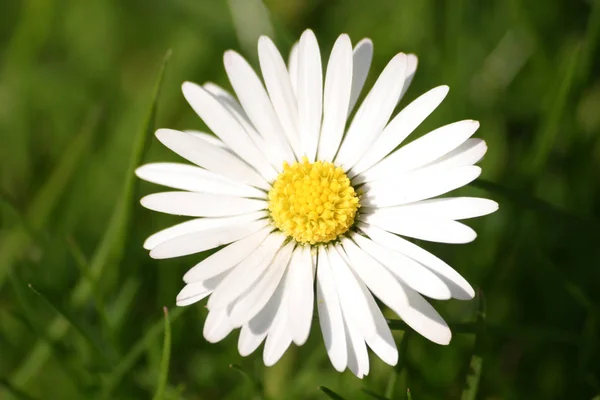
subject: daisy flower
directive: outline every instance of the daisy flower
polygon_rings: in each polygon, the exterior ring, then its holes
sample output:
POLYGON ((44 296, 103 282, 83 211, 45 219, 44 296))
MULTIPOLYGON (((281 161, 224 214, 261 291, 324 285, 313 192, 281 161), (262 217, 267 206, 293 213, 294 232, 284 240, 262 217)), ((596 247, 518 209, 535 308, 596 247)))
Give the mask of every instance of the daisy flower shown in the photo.
POLYGON ((263 360, 267 367, 277 362, 291 344, 304 345, 310 332, 315 302, 326 350, 335 370, 349 369, 359 378, 369 373, 368 347, 387 364, 394 365, 398 358, 395 342, 374 295, 421 335, 438 344, 448 344, 452 334, 444 320, 422 296, 437 299, 472 299, 475 291, 451 266, 403 237, 443 243, 467 243, 475 239, 477 233, 458 221, 495 212, 499 206, 492 200, 467 197, 437 197, 474 181, 482 170, 475 165, 487 150, 484 140, 471 138, 480 124, 468 119, 443 126, 399 148, 408 135, 440 104, 448 92, 448 86, 437 87, 424 94, 392 117, 393 111, 409 85, 417 67, 417 57, 401 53, 392 58, 355 112, 356 103, 370 68, 374 45, 364 38, 353 49, 350 38, 343 33, 335 42, 324 72, 316 36, 308 29, 293 48, 287 64, 269 37, 261 37, 257 43, 262 80, 244 58, 232 50, 224 54, 224 66, 236 97, 217 85, 185 82, 182 87, 185 98, 215 136, 205 133, 159 129, 155 135, 166 147, 194 164, 156 163, 142 166, 135 172, 142 179, 177 190, 148 195, 140 201, 144 207, 160 212, 196 218, 155 233, 143 243, 152 258, 163 259, 216 250, 184 274, 185 286, 177 296, 177 306, 187 306, 208 297, 208 313, 203 332, 208 342, 218 342, 239 327, 238 350, 243 357, 251 354, 264 342, 263 360))

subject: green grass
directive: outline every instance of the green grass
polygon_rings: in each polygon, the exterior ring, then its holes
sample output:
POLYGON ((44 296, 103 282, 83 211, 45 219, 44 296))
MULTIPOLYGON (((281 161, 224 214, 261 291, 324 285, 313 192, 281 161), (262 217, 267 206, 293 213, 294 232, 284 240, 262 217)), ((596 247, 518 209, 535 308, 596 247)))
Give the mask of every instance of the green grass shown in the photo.
POLYGON ((489 399, 592 399, 600 395, 599 338, 600 215, 600 0, 508 1, 447 0, 297 1, 271 0, 75 1, 0 1, 0 399, 326 399, 489 399), (260 351, 244 359, 237 354, 235 332, 219 344, 208 344, 201 335, 206 311, 201 303, 184 309, 173 306, 183 273, 203 256, 155 261, 140 247, 145 237, 181 219, 142 210, 137 200, 157 188, 137 181, 132 170, 145 161, 177 160, 152 135, 155 128, 206 129, 180 95, 181 81, 212 81, 228 86, 222 63, 222 52, 233 47, 257 66, 256 39, 261 33, 271 33, 284 56, 305 27, 313 28, 325 53, 330 50, 337 35, 346 31, 355 42, 368 35, 376 45, 370 84, 395 52, 404 51, 419 55, 419 69, 402 105, 436 85, 449 84, 449 96, 416 133, 468 117, 482 122, 477 135, 489 143, 481 180, 460 193, 487 196, 500 202, 500 212, 470 223, 480 234, 475 243, 459 246, 422 244, 451 264, 485 294, 485 311, 475 302, 433 302, 454 329, 452 344, 442 348, 406 331, 404 323, 387 314, 402 356, 395 369, 373 357, 370 375, 360 381, 348 372, 339 374, 330 365, 316 324, 305 347, 291 348, 275 367, 264 368, 260 351), (172 51, 168 68, 163 61, 168 49, 172 51))

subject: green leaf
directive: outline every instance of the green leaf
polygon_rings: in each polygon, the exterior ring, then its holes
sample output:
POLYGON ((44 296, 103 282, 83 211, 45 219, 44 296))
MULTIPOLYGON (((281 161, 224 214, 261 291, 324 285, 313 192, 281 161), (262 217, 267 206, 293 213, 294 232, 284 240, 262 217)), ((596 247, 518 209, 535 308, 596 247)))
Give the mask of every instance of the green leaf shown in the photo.
MULTIPOLYGON (((169 50, 165 57, 156 82, 148 114, 142 128, 134 140, 134 145, 123 188, 101 242, 97 248, 90 264, 90 273, 93 280, 99 279, 107 265, 118 265, 121 259, 122 253, 126 245, 126 239, 131 220, 130 216, 134 203, 133 197, 138 185, 138 181, 135 177, 134 170, 142 161, 148 137, 154 132, 158 97, 165 70, 171 54, 169 50)), ((49 350, 46 344, 40 341, 35 344, 31 352, 24 358, 24 362, 15 370, 10 380, 20 387, 26 385, 37 373, 46 361, 49 355, 49 350)), ((71 295, 70 303, 73 308, 81 308, 88 302, 93 292, 90 279, 82 278, 75 287, 71 295)), ((62 338, 66 333, 70 325, 62 318, 58 318, 49 324, 48 336, 55 339, 62 338)))
MULTIPOLYGON (((166 328, 167 324, 162 320, 155 323, 151 328, 147 330, 145 335, 131 347, 130 351, 117 363, 117 365, 104 382, 101 399, 109 399, 113 398, 113 392, 124 377, 132 368, 145 351, 166 328)), ((170 314, 170 323, 175 322, 182 314, 185 308, 178 308, 170 314)))
POLYGON ((382 395, 376 393, 368 389, 364 388, 361 389, 361 390, 370 397, 377 400, 389 400, 389 398, 382 395))
POLYGON ((477 330, 474 352, 471 358, 468 373, 466 379, 466 384, 461 395, 461 400, 476 400, 482 369, 483 360, 481 356, 483 349, 483 342, 486 328, 485 323, 486 314, 485 307, 485 299, 481 290, 478 290, 477 330))
POLYGON ((330 389, 324 386, 319 386, 319 389, 323 392, 330 398, 336 400, 345 400, 344 398, 330 389))
POLYGON ((163 307, 164 315, 164 333, 163 350, 161 364, 161 368, 159 382, 156 392, 152 400, 160 400, 164 399, 165 389, 167 385, 168 379, 169 366, 171 349, 171 329, 170 324, 169 313, 167 307, 163 307))
POLYGON ((389 377, 386 389, 385 397, 389 399, 393 399, 398 380, 403 370, 406 366, 407 353, 408 349, 408 345, 410 337, 414 332, 410 329, 406 329, 399 347, 398 354, 398 361, 392 370, 389 377))
POLYGON ((239 372, 243 376, 250 381, 256 393, 260 398, 264 398, 264 388, 261 381, 248 372, 245 368, 238 364, 230 364, 229 367, 239 372))
POLYGON ((410 389, 407 388, 407 400, 412 400, 412 395, 410 389))
POLYGON ((5 235, 0 243, 0 288, 2 287, 8 272, 16 261, 31 243, 31 234, 36 234, 45 227, 49 218, 78 168, 88 150, 99 120, 100 114, 98 109, 91 111, 85 120, 80 134, 76 135, 73 141, 65 152, 62 159, 52 172, 29 206, 23 218, 24 222, 5 235))

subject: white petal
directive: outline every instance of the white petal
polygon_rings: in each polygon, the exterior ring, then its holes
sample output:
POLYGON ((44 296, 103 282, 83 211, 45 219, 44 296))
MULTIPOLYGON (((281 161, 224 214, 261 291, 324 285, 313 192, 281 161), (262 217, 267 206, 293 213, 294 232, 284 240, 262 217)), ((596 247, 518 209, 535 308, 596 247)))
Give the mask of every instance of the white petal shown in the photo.
POLYGON ((267 141, 267 145, 274 147, 278 149, 279 161, 280 164, 287 160, 294 160, 294 155, 280 124, 272 104, 259 78, 253 69, 242 56, 230 50, 224 53, 224 62, 226 71, 232 86, 241 104, 251 121, 263 138, 267 141))
MULTIPOLYGON (((388 269, 384 267, 361 249, 349 239, 344 239, 344 248, 352 261, 352 267, 367 287, 385 304, 392 308, 403 302, 402 295, 402 287, 396 278, 392 275, 388 269)), ((449 293, 446 298, 450 298, 449 293)))
POLYGON ((340 305, 337 291, 333 275, 326 251, 321 247, 318 253, 317 284, 317 303, 320 326, 327 352, 333 366, 337 371, 341 372, 346 369, 348 357, 346 343, 345 328, 340 305))
POLYGON ((297 129, 298 125, 298 114, 296 98, 290 81, 290 77, 286 68, 284 60, 271 39, 265 36, 261 36, 258 43, 258 52, 262 74, 274 109, 278 117, 289 143, 290 143, 295 154, 300 156, 301 152, 300 143, 297 129))
POLYGON ((194 110, 202 119, 209 128, 230 148, 252 167, 256 168, 267 181, 273 180, 277 174, 273 167, 269 164, 243 127, 233 115, 211 94, 201 87, 190 82, 186 82, 181 86, 185 97, 194 110))
POLYGON ((289 322, 287 311, 287 302, 291 300, 288 296, 284 288, 284 292, 281 305, 269 330, 268 336, 267 336, 263 353, 263 361, 266 367, 274 365, 281 358, 292 342, 292 335, 288 328, 289 322))
POLYGON ((277 170, 281 167, 280 153, 278 153, 276 146, 270 146, 263 136, 261 136, 240 104, 229 92, 217 85, 211 82, 207 82, 202 86, 205 90, 213 95, 221 104, 237 121, 243 128, 257 148, 267 159, 272 166, 277 170))
POLYGON ((377 331, 376 335, 370 338, 366 338, 366 343, 383 361, 392 366, 396 365, 398 361, 398 353, 396 345, 390 329, 382 313, 371 294, 364 285, 361 285, 362 288, 376 323, 377 331))
POLYGON ((214 142, 203 137, 179 131, 167 129, 160 129, 156 131, 156 137, 167 147, 182 157, 206 169, 227 177, 233 180, 245 183, 268 190, 270 187, 262 176, 237 156, 232 154, 225 149, 214 144, 214 142))
POLYGON ((149 195, 142 198, 140 202, 145 207, 152 210, 169 214, 180 215, 195 217, 216 217, 238 215, 266 209, 268 204, 263 200, 252 199, 223 195, 189 192, 162 192, 149 195))
POLYGON ((458 244, 468 243, 474 240, 477 235, 473 229, 461 223, 451 220, 446 220, 433 217, 411 216, 396 216, 392 218, 375 214, 369 215, 361 215, 360 220, 369 224, 377 226, 385 230, 401 235, 432 242, 458 244))
POLYGON ((317 40, 314 34, 311 30, 305 30, 300 39, 298 55, 298 85, 297 89, 298 111, 298 117, 300 140, 303 155, 307 157, 310 162, 314 162, 316 157, 320 131, 321 127, 323 92, 323 85, 322 68, 320 52, 317 40))
POLYGON ((234 196, 266 199, 266 193, 255 188, 241 183, 236 182, 207 170, 190 165, 174 163, 155 163, 151 164, 147 164, 136 169, 135 173, 140 178, 147 181, 176 189, 214 194, 222 194, 234 196))
POLYGON ((233 327, 229 320, 225 309, 210 310, 204 324, 203 334, 206 340, 211 343, 215 343, 220 341, 226 337, 233 329, 233 327))
MULTIPOLYGON (((385 267, 393 274, 409 286, 427 296, 436 299, 447 299, 451 298, 451 293, 449 287, 438 277, 431 271, 419 263, 400 253, 382 246, 358 234, 353 234, 352 238, 361 249, 367 253, 385 267)), ((360 271, 364 275, 369 275, 363 281, 370 287, 368 282, 371 280, 375 281, 371 290, 379 297, 378 293, 386 293, 385 284, 397 289, 386 289, 389 291, 398 289, 393 282, 377 282, 377 280, 390 279, 395 280, 387 274, 382 275, 378 278, 368 271, 370 268, 366 271, 359 261, 360 255, 352 260, 358 265, 355 270, 360 271), (374 289, 377 285, 383 288, 377 291, 374 289)), ((374 260, 367 260, 368 265, 373 265, 374 260)), ((378 264, 373 270, 379 271, 378 264)))
POLYGON ((247 258, 252 252, 256 250, 272 230, 272 226, 268 225, 266 227, 238 241, 232 243, 208 257, 193 267, 184 275, 183 280, 188 283, 209 278, 219 274, 233 267, 247 258))
POLYGON ((358 42, 353 51, 353 70, 351 96, 347 114, 351 113, 357 101, 366 80, 371 64, 373 53, 373 44, 371 40, 365 38, 358 42))
POLYGON ((259 212, 250 213, 238 216, 217 218, 202 218, 190 220, 173 226, 155 233, 146 239, 143 246, 145 249, 150 250, 162 243, 173 238, 187 234, 197 232, 234 225, 255 221, 264 218, 268 215, 266 211, 257 211, 259 212))
POLYGON ((267 268, 263 274, 236 302, 229 315, 230 319, 234 326, 241 326, 258 314, 262 310, 277 288, 285 272, 290 260, 295 244, 291 241, 281 249, 267 268))
POLYGON ((365 298, 360 289, 360 287, 354 274, 340 254, 336 246, 331 246, 326 249, 338 294, 341 306, 345 319, 352 318, 352 321, 356 321, 357 326, 360 330, 362 337, 370 337, 374 335, 376 331, 375 321, 371 313, 365 298))
POLYGON ((266 337, 271 327, 277 313, 282 304, 283 290, 286 282, 282 279, 276 290, 267 303, 257 315, 241 328, 240 335, 238 342, 238 350, 242 356, 246 356, 254 352, 266 337))
POLYGON ((289 297, 294 300, 288 302, 288 312, 290 316, 289 327, 295 344, 299 346, 304 344, 309 336, 313 316, 314 298, 314 290, 313 286, 314 280, 314 268, 310 251, 310 247, 304 246, 298 246, 293 254, 289 267, 286 288, 289 297))
POLYGON ((409 257, 422 264, 434 272, 449 285, 453 298, 468 300, 473 298, 475 293, 472 287, 462 276, 446 263, 432 254, 418 246, 396 235, 387 232, 374 226, 363 224, 359 224, 360 229, 368 235, 375 242, 389 249, 392 249, 409 257))
POLYGON ((406 69, 404 86, 399 101, 400 101, 410 86, 414 77, 418 64, 418 59, 416 55, 412 54, 408 54, 407 65, 407 69, 406 69))
POLYGON ((167 240, 154 247, 150 252, 151 258, 160 259, 179 257, 204 251, 240 240, 258 231, 269 224, 268 220, 264 219, 251 222, 217 228, 204 231, 190 233, 167 240))
POLYGON ((344 34, 339 37, 335 43, 328 62, 325 82, 323 112, 323 121, 318 149, 318 159, 324 161, 332 161, 339 148, 345 128, 352 84, 352 45, 349 37, 344 34))
POLYGON ((498 210, 498 203, 489 199, 466 197, 452 197, 450 198, 440 198, 425 200, 419 202, 397 206, 377 209, 373 213, 380 215, 383 217, 388 216, 391 218, 414 215, 420 215, 445 219, 458 220, 478 217, 492 213, 498 210))
POLYGON ((384 159, 373 167, 366 171, 363 175, 367 176, 380 174, 389 175, 413 170, 429 163, 445 155, 459 146, 475 133, 479 126, 479 122, 471 120, 464 120, 441 127, 404 146, 384 159))
POLYGON ((285 235, 278 233, 271 233, 261 244, 255 251, 235 268, 231 272, 216 289, 209 299, 208 304, 209 309, 226 307, 248 289, 269 266, 285 239, 285 235))
POLYGON ((344 318, 346 333, 346 341, 348 357, 348 369, 360 379, 369 373, 369 359, 364 337, 363 336, 360 327, 356 325, 356 322, 348 319, 349 315, 342 307, 344 318))
POLYGON ((399 145, 436 109, 446 96, 449 90, 448 86, 439 86, 427 92, 412 102, 396 115, 361 159, 353 168, 350 175, 353 176, 366 170, 377 163, 396 148, 399 145))
POLYGON ((335 162, 347 170, 354 166, 359 159, 381 133, 388 121, 396 105, 403 87, 407 58, 405 54, 399 53, 387 65, 377 80, 375 84, 359 108, 344 138, 335 162))
POLYGON ((198 302, 210 294, 214 289, 224 278, 228 274, 225 272, 205 280, 191 283, 189 283, 181 290, 177 296, 176 301, 177 306, 186 306, 198 302))
POLYGON ((398 314, 410 327, 429 340, 437 344, 446 345, 450 342, 452 334, 448 326, 441 316, 437 312, 425 299, 415 291, 402 283, 405 294, 406 294, 408 301, 399 311, 398 314))
POLYGON ((183 132, 198 138, 209 143, 210 144, 220 148, 227 149, 227 147, 220 139, 213 135, 213 134, 201 131, 193 130, 184 130, 183 132))
POLYGON ((458 147, 444 156, 422 168, 433 168, 448 169, 457 167, 474 165, 476 163, 481 160, 487 151, 487 146, 484 140, 477 138, 471 138, 458 147))
POLYGON ((299 44, 297 41, 292 47, 289 55, 288 66, 291 84, 294 94, 297 95, 298 70, 298 60, 299 44))
POLYGON ((475 180, 481 174, 481 168, 476 166, 466 166, 447 170, 443 170, 432 168, 425 168, 406 174, 402 174, 391 181, 384 179, 368 183, 363 186, 364 195, 361 202, 364 207, 387 207, 412 203, 444 194, 459 188, 475 180))

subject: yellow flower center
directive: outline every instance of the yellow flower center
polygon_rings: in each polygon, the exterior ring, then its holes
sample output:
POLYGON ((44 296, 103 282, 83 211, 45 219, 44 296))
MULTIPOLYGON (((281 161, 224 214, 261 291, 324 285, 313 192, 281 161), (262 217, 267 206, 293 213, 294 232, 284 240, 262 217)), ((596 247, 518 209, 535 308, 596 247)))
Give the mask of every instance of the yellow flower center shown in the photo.
POLYGON ((358 197, 348 178, 341 168, 335 167, 332 163, 318 161, 310 164, 305 156, 302 162, 284 163, 283 171, 277 178, 268 194, 270 214, 277 228, 300 243, 308 243, 312 244, 329 242, 347 231, 353 224, 357 210, 360 206, 358 197))

